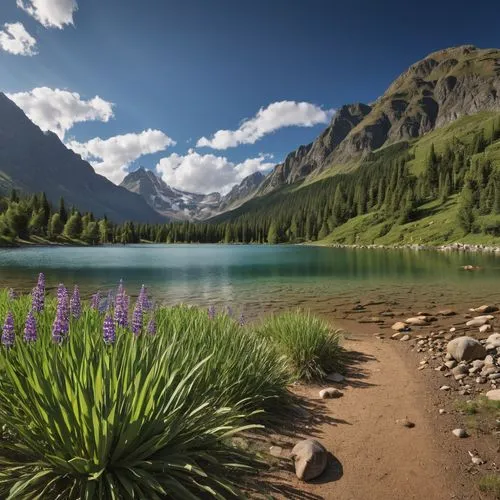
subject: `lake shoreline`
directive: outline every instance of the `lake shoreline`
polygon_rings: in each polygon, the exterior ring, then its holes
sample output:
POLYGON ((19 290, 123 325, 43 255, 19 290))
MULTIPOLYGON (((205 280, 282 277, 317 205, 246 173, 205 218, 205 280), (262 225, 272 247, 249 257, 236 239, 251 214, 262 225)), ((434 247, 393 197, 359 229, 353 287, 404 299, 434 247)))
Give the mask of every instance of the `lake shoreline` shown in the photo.
MULTIPOLYGON (((351 244, 331 243, 327 244, 315 242, 302 242, 300 243, 281 243, 275 246, 289 245, 344 249, 385 250, 403 250, 426 251, 452 252, 469 253, 491 253, 500 254, 500 245, 492 245, 465 243, 456 242, 447 244, 439 245, 411 244, 392 245, 374 244, 351 244)), ((44 248, 77 247, 90 248, 94 247, 98 248, 105 247, 123 247, 142 244, 151 246, 162 245, 176 246, 179 245, 214 245, 237 246, 274 246, 267 243, 194 243, 177 242, 175 243, 158 243, 144 240, 138 243, 109 243, 96 245, 92 245, 83 243, 69 242, 38 243, 36 242, 18 242, 7 245, 0 245, 0 250, 5 249, 44 248)))

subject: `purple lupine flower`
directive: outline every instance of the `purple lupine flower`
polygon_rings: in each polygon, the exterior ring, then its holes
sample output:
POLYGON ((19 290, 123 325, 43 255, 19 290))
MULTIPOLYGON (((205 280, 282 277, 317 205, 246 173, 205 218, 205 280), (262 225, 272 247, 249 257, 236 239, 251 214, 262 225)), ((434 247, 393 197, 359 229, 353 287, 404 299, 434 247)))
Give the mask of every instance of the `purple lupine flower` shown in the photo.
POLYGON ((150 309, 152 304, 151 303, 148 296, 147 289, 144 284, 141 287, 141 289, 138 297, 138 301, 141 305, 142 311, 146 311, 150 309))
POLYGON ((208 316, 211 320, 215 319, 216 313, 216 311, 215 306, 211 305, 208 309, 208 316))
POLYGON ((32 291, 32 309, 36 312, 40 312, 44 309, 45 301, 45 275, 41 272, 38 277, 37 285, 35 287, 32 291))
POLYGON ((7 348, 11 348, 14 344, 15 338, 14 319, 12 314, 13 313, 9 311, 6 317, 4 322, 2 334, 1 339, 2 344, 7 348))
POLYGON ((128 327, 128 303, 129 305, 128 299, 124 291, 120 292, 115 298, 115 302, 114 319, 119 327, 128 327))
POLYGON ((115 324, 109 312, 104 319, 103 328, 103 338, 105 343, 110 344, 114 344, 116 337, 115 324))
POLYGON ((73 293, 70 302, 70 312, 72 316, 76 319, 80 319, 79 318, 81 314, 81 302, 79 290, 77 285, 75 285, 73 293))
POLYGON ((97 291, 96 293, 92 295, 91 299, 90 308, 97 311, 99 310, 99 308, 101 297, 100 291, 97 291))
POLYGON ((244 313, 241 313, 239 319, 238 324, 239 322, 239 326, 241 326, 241 327, 245 325, 245 318, 243 314, 244 313))
POLYGON ((136 336, 140 335, 141 332, 143 327, 143 311, 141 303, 140 304, 139 299, 136 303, 133 313, 132 320, 132 331, 136 336))
POLYGON ((69 314, 68 293, 63 284, 60 284, 57 291, 57 309, 55 318, 52 329, 52 338, 55 343, 60 343, 69 332, 69 314))
POLYGON ((155 335, 157 331, 157 327, 156 322, 154 317, 151 317, 151 318, 148 323, 147 328, 147 333, 150 335, 155 335))
POLYGON ((8 298, 11 302, 12 301, 16 300, 17 296, 17 295, 14 289, 13 288, 9 288, 8 293, 8 298))
POLYGON ((30 310, 27 316, 24 332, 24 340, 29 343, 30 342, 35 342, 37 339, 37 327, 36 320, 34 316, 32 311, 30 310))

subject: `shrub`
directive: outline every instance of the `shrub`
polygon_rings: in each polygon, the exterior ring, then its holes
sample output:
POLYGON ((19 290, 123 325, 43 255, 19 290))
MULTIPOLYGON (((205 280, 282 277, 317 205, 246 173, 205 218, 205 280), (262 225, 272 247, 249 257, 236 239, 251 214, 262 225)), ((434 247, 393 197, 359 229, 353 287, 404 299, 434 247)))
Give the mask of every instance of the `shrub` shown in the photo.
POLYGON ((262 323, 259 332, 265 338, 271 340, 275 345, 277 350, 283 354, 288 360, 296 378, 308 381, 315 379, 321 380, 331 371, 342 369, 344 363, 343 356, 344 352, 340 344, 342 334, 338 330, 332 331, 326 322, 308 313, 297 311, 272 316, 262 323))

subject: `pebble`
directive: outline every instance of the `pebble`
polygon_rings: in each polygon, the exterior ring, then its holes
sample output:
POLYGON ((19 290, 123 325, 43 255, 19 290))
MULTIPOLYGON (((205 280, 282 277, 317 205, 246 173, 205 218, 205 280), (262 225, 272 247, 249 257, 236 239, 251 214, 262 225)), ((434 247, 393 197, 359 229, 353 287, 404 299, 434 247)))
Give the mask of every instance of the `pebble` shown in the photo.
POLYGON ((463 438, 467 437, 467 432, 464 430, 466 429, 458 428, 453 430, 452 431, 452 432, 455 436, 459 438, 463 438))
POLYGON ((411 428, 415 427, 415 424, 406 418, 402 419, 400 419, 396 420, 396 424, 400 425, 404 427, 411 428))
POLYGON ((269 452, 272 456, 276 457, 280 457, 282 454, 283 450, 281 447, 277 446, 272 446, 269 448, 269 452))
POLYGON ((401 341, 409 341, 411 338, 411 336, 407 334, 403 336, 400 340, 401 341))
POLYGON ((448 391, 452 388, 450 386, 444 385, 440 387, 440 390, 443 391, 448 391))
POLYGON ((442 409, 439 409, 439 414, 442 415, 447 413, 446 410, 442 409))

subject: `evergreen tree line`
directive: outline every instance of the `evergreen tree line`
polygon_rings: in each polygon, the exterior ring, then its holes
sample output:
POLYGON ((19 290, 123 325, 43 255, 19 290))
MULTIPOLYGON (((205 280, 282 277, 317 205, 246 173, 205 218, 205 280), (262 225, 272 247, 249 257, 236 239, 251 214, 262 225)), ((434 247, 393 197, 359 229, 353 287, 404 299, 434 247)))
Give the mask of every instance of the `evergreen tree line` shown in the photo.
POLYGON ((457 222, 465 232, 481 232, 500 235, 500 171, 483 153, 487 146, 500 139, 500 121, 495 120, 488 134, 482 130, 475 135, 471 143, 466 143, 454 138, 439 155, 431 145, 423 170, 418 176, 410 172, 409 162, 415 159, 406 151, 402 151, 400 146, 371 153, 363 165, 355 171, 334 176, 297 189, 284 188, 266 196, 254 199, 232 212, 224 214, 209 222, 174 222, 163 224, 114 224, 105 217, 98 219, 91 213, 82 213, 76 208, 67 209, 63 198, 56 208, 49 203, 44 193, 21 198, 14 190, 10 197, 0 198, 0 238, 9 241, 41 238, 56 242, 81 242, 92 245, 114 243, 128 244, 144 241, 159 243, 271 243, 313 241, 324 238, 336 228, 354 217, 370 213, 375 214, 374 223, 384 222, 381 236, 397 223, 407 223, 427 214, 423 204, 433 201, 444 205, 452 195, 459 195, 457 222))

